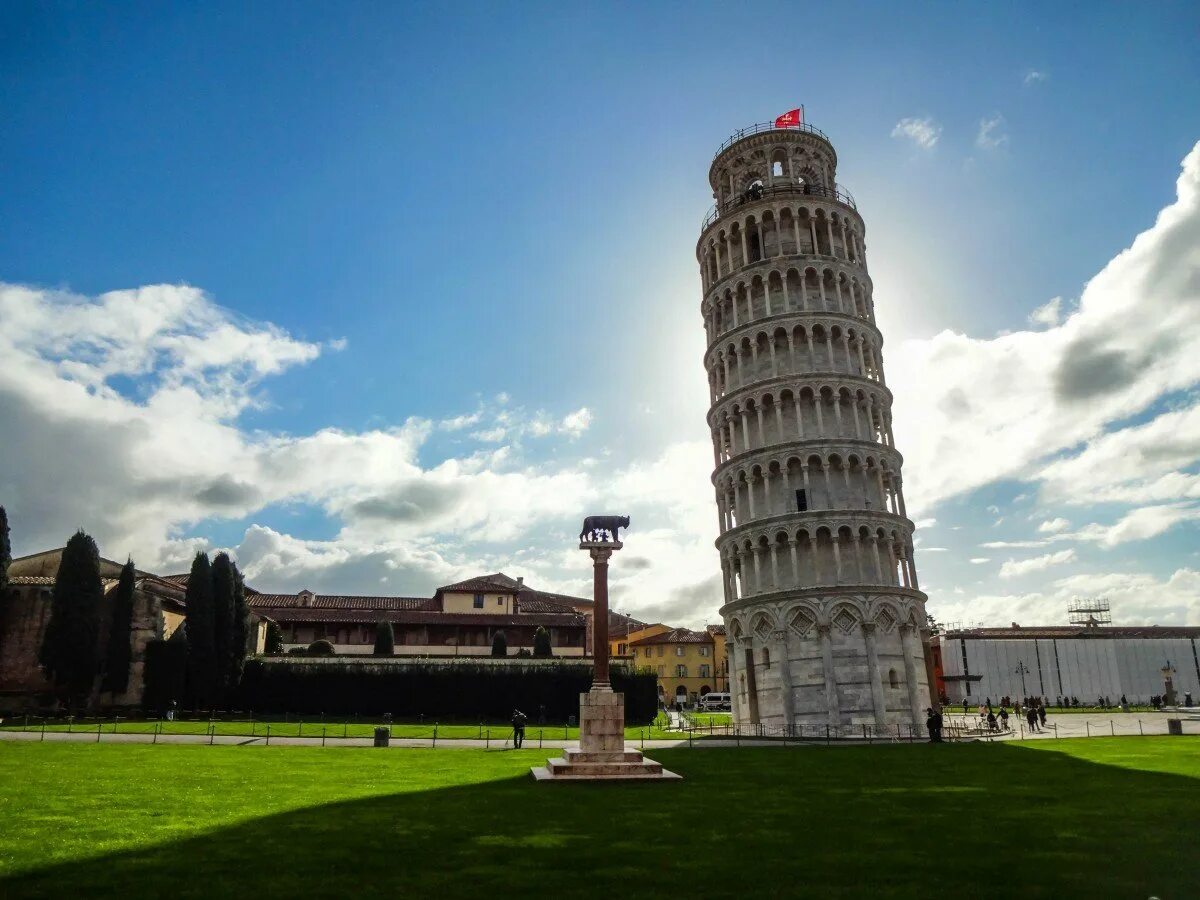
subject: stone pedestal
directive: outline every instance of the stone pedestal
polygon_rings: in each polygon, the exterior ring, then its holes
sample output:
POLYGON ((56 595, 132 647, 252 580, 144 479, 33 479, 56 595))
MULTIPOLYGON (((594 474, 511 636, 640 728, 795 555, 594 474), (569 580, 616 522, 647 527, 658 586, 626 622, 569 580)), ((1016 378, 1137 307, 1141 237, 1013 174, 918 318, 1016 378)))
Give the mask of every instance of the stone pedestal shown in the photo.
POLYGON ((607 690, 594 688, 587 693, 580 695, 580 748, 565 748, 562 757, 548 759, 546 766, 532 768, 533 777, 539 782, 562 781, 630 780, 641 781, 675 780, 681 777, 664 769, 660 763, 646 758, 637 750, 624 747, 624 695, 607 690))

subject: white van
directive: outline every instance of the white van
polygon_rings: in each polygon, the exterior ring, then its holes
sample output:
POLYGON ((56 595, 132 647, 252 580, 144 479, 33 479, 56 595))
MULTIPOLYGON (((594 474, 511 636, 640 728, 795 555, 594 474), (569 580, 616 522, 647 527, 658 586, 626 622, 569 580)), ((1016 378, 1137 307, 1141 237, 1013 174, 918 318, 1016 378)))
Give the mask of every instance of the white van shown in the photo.
POLYGON ((710 692, 700 698, 697 705, 698 711, 731 711, 731 697, 730 693, 710 692))

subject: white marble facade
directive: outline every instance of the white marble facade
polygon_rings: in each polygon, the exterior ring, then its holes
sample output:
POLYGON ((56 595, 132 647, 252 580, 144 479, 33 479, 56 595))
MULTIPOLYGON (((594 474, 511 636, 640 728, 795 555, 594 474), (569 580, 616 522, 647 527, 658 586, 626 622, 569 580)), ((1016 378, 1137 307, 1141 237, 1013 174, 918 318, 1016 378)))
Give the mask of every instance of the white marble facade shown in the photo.
POLYGON ((776 725, 886 725, 923 722, 930 693, 925 610, 913 557, 913 527, 905 508, 901 476, 902 458, 892 439, 891 396, 884 378, 881 334, 875 324, 873 286, 867 271, 863 224, 852 197, 835 184, 836 154, 826 135, 808 126, 788 130, 760 126, 736 134, 715 156, 708 175, 716 203, 705 222, 697 250, 704 289, 702 312, 709 345, 705 357, 711 404, 708 420, 713 441, 720 552, 725 596, 722 612, 728 631, 731 690, 737 722, 776 725))

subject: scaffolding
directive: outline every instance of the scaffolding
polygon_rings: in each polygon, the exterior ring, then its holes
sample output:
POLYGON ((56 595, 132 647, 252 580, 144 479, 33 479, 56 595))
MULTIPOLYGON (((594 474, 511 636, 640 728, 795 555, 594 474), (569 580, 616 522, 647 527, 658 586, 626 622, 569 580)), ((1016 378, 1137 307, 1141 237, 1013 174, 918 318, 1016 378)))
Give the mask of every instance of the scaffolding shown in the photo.
POLYGON ((1102 597, 1087 598, 1073 597, 1068 607, 1068 620, 1071 625, 1078 625, 1090 628, 1104 625, 1112 625, 1111 604, 1109 599, 1102 597))

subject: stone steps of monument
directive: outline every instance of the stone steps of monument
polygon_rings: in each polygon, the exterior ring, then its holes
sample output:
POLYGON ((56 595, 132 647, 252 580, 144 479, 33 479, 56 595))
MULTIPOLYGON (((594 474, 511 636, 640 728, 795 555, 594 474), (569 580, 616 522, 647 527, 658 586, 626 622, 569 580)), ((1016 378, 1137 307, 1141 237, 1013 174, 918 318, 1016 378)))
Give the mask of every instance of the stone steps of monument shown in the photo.
POLYGON ((644 759, 641 752, 629 749, 612 751, 588 751, 572 748, 568 748, 563 751, 563 758, 572 763, 604 763, 615 762, 638 763, 644 759))
POLYGON ((655 761, 643 759, 638 762, 602 762, 574 763, 562 758, 548 759, 546 767, 554 777, 566 776, 583 778, 612 777, 649 776, 662 775, 663 766, 655 761))

